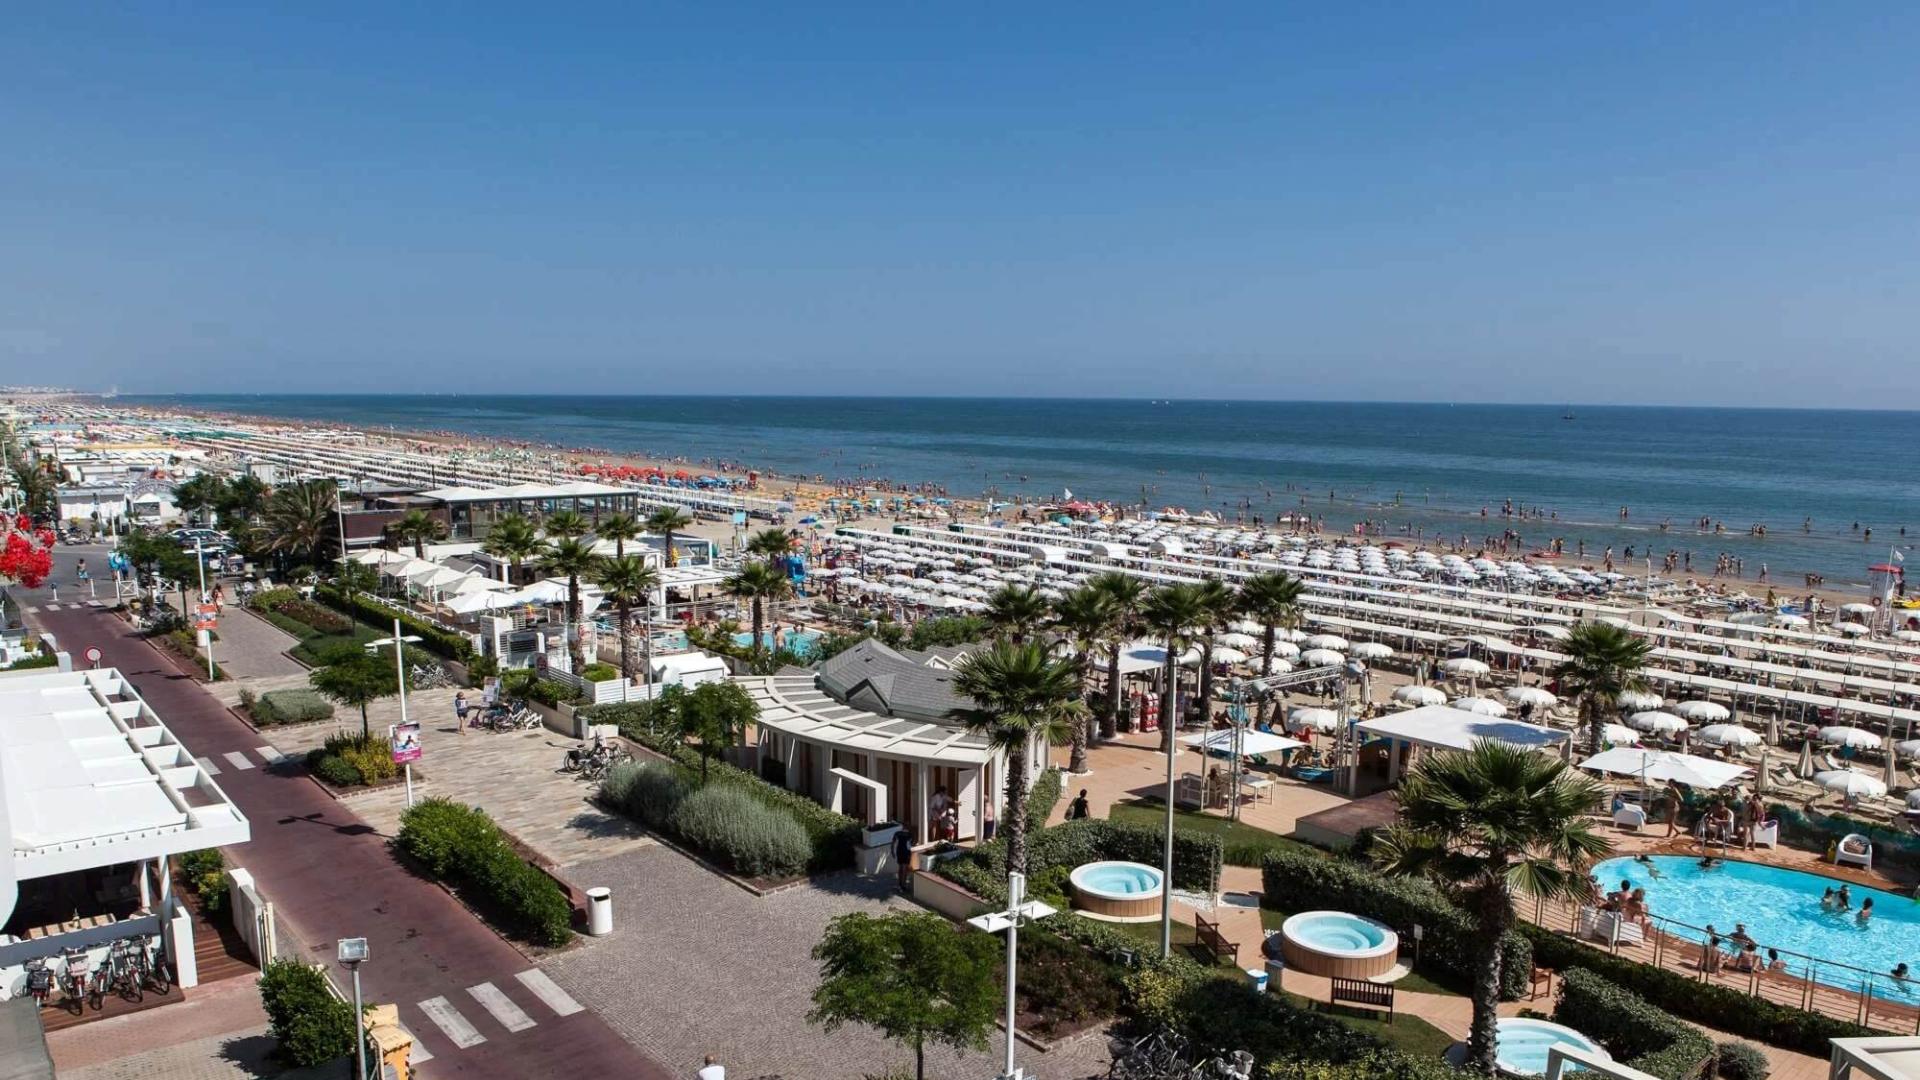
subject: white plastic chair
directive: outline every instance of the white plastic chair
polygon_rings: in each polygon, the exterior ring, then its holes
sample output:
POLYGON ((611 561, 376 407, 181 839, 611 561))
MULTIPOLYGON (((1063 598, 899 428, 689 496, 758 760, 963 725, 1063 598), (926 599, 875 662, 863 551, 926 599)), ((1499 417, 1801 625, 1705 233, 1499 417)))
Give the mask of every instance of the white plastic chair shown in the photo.
POLYGON ((1873 850, 1871 841, 1863 834, 1847 834, 1835 848, 1835 865, 1852 864, 1871 870, 1873 850))
POLYGON ((1645 826, 1647 819, 1647 811, 1643 807, 1629 804, 1623 806, 1612 814, 1612 821, 1615 827, 1623 830, 1638 831, 1645 826))

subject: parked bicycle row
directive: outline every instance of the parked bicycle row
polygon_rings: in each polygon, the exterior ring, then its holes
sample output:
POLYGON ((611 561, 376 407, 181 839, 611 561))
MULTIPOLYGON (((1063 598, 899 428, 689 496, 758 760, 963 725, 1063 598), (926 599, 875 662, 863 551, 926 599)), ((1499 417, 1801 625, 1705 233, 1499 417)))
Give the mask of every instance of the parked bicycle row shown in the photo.
POLYGON ((174 984, 165 962, 155 955, 157 947, 149 934, 114 940, 100 968, 95 970, 87 948, 64 949, 57 972, 45 957, 26 960, 27 991, 39 1006, 46 1007, 56 987, 60 990, 62 1006, 80 1014, 88 1004, 97 1012, 103 1008, 106 994, 110 992, 128 1001, 139 1003, 148 989, 165 996, 174 984))

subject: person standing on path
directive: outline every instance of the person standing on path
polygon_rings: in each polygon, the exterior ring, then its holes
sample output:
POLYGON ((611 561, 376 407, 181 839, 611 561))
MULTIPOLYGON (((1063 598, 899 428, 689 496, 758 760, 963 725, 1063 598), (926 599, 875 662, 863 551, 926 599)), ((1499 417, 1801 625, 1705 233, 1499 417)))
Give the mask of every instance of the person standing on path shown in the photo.
POLYGON ((713 1055, 709 1054, 704 1056, 704 1065, 696 1074, 696 1080, 726 1080, 726 1069, 716 1061, 713 1055))
POLYGON ((456 693, 453 704, 456 715, 456 730, 463 738, 466 733, 469 707, 463 691, 456 693))

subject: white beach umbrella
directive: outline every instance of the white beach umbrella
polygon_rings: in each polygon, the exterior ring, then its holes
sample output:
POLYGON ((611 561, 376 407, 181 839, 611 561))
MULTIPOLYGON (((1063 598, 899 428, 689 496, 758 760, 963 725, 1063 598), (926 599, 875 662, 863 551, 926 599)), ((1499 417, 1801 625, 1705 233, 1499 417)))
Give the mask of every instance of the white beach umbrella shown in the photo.
POLYGON ((1274 648, 1274 654, 1277 658, 1298 659, 1302 653, 1298 645, 1282 640, 1276 640, 1274 648))
POLYGON ((1238 649, 1224 646, 1216 646, 1212 651, 1212 657, 1215 662, 1233 664, 1245 662, 1248 658, 1248 654, 1238 649))
POLYGON ((1339 720, 1337 713, 1331 709, 1312 707, 1303 707, 1292 709, 1288 715, 1289 726, 1296 730, 1303 729, 1325 732, 1332 732, 1337 728, 1339 720))
POLYGON ((1432 687, 1416 685, 1406 685, 1395 689, 1391 695, 1392 699, 1414 706, 1427 706, 1444 704, 1447 700, 1446 695, 1441 691, 1432 687))
POLYGON ((1779 613, 1770 617, 1767 621, 1774 626, 1784 628, 1803 628, 1809 625, 1809 621, 1805 617, 1790 613, 1779 613))
POLYGON ((1301 662, 1311 667, 1339 665, 1345 662, 1344 654, 1329 649, 1313 648, 1303 652, 1300 657, 1301 662))
POLYGON ((1892 636, 1895 640, 1906 643, 1913 643, 1920 642, 1920 630, 1904 629, 1893 631, 1892 636))
POLYGON ((1898 756, 1909 758, 1920 757, 1920 739, 1910 739, 1895 744, 1894 749, 1898 756))
POLYGON ((1697 734, 1702 741, 1710 745, 1738 748, 1744 748, 1756 745, 1763 741, 1760 734, 1739 724, 1720 723, 1705 726, 1697 734))
POLYGON ((1716 723, 1728 720, 1731 714, 1727 708, 1716 703, 1699 700, 1690 700, 1677 703, 1669 707, 1668 711, 1693 722, 1702 723, 1716 723))
POLYGON ((1845 746, 1860 749, 1878 749, 1884 744, 1880 736, 1860 728, 1850 726, 1838 725, 1823 727, 1816 733, 1818 741, 1826 745, 1845 746))
POLYGON ((1251 620, 1239 620, 1230 624, 1230 629, 1234 632, 1253 637, 1263 634, 1265 628, 1260 624, 1251 620))
POLYGON ((1603 725, 1602 738, 1603 743, 1610 746, 1624 746, 1637 744, 1640 738, 1640 733, 1631 728, 1621 724, 1613 723, 1603 725))
POLYGON ((1532 705, 1537 708, 1552 707, 1558 700, 1554 694, 1539 687, 1525 686, 1515 686, 1503 690, 1503 697, 1512 705, 1519 706, 1532 705))
POLYGON ((1852 798, 1885 796, 1888 788, 1879 778, 1850 769, 1820 771, 1813 776, 1814 783, 1828 791, 1852 798))
POLYGON ((1395 650, 1384 644, 1376 642, 1362 642, 1352 645, 1348 651, 1349 655, 1364 660, 1376 660, 1389 658, 1393 656, 1395 650))
POLYGON ((1321 649, 1337 651, 1345 651, 1350 645, 1345 638, 1333 634, 1321 633, 1306 638, 1302 643, 1309 649, 1321 649))
POLYGON ((1867 616, 1873 615, 1877 610, 1872 604, 1860 602, 1851 602, 1841 606, 1839 610, 1845 614, 1867 616))
POLYGON ((1498 718, 1506 716, 1508 711, 1505 705, 1492 699, 1479 697, 1463 697, 1454 699, 1451 703, 1451 707, 1474 714, 1498 718))
POLYGON ((1689 726, 1684 719, 1670 713, 1657 711, 1642 711, 1634 714, 1628 718, 1628 725, 1640 731, 1661 734, 1670 734, 1685 730, 1689 726))
POLYGON ((1838 632, 1850 636, 1863 636, 1871 633, 1871 628, 1862 623, 1849 621, 1835 623, 1833 629, 1838 632))
POLYGON ((1221 635, 1216 640, 1216 644, 1232 648, 1246 650, 1253 650, 1259 647, 1260 641, 1252 634, 1235 631, 1221 635))
POLYGON ((1477 678, 1486 676, 1490 670, 1487 664, 1476 659, 1465 657, 1457 657, 1443 661, 1440 666, 1442 671, 1452 676, 1467 678, 1477 678))
POLYGON ((1663 704, 1663 699, 1659 694, 1648 691, 1627 690, 1618 695, 1617 703, 1622 710, 1639 711, 1657 709, 1663 704))

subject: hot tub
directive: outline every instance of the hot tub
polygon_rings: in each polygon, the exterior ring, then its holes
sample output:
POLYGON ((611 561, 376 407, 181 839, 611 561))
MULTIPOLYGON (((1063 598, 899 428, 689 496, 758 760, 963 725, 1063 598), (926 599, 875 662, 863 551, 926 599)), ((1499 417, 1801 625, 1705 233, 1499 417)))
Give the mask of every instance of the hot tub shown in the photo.
POLYGON ((1281 928, 1282 949, 1286 964, 1293 969, 1320 976, 1359 979, 1375 979, 1388 974, 1397 966, 1398 940, 1396 932, 1385 925, 1370 919, 1340 911, 1311 911, 1296 914, 1286 919, 1281 928))
POLYGON ((1100 861, 1081 865, 1072 871, 1070 880, 1075 908, 1092 917, 1117 922, 1144 922, 1161 918, 1164 891, 1161 871, 1155 867, 1128 861, 1100 861))
POLYGON ((1603 1058, 1609 1057, 1605 1049, 1592 1039, 1564 1025, 1536 1018, 1510 1017, 1496 1021, 1496 1066, 1501 1072, 1516 1076, 1539 1076, 1547 1071, 1548 1050, 1557 1043, 1596 1053, 1603 1058))

